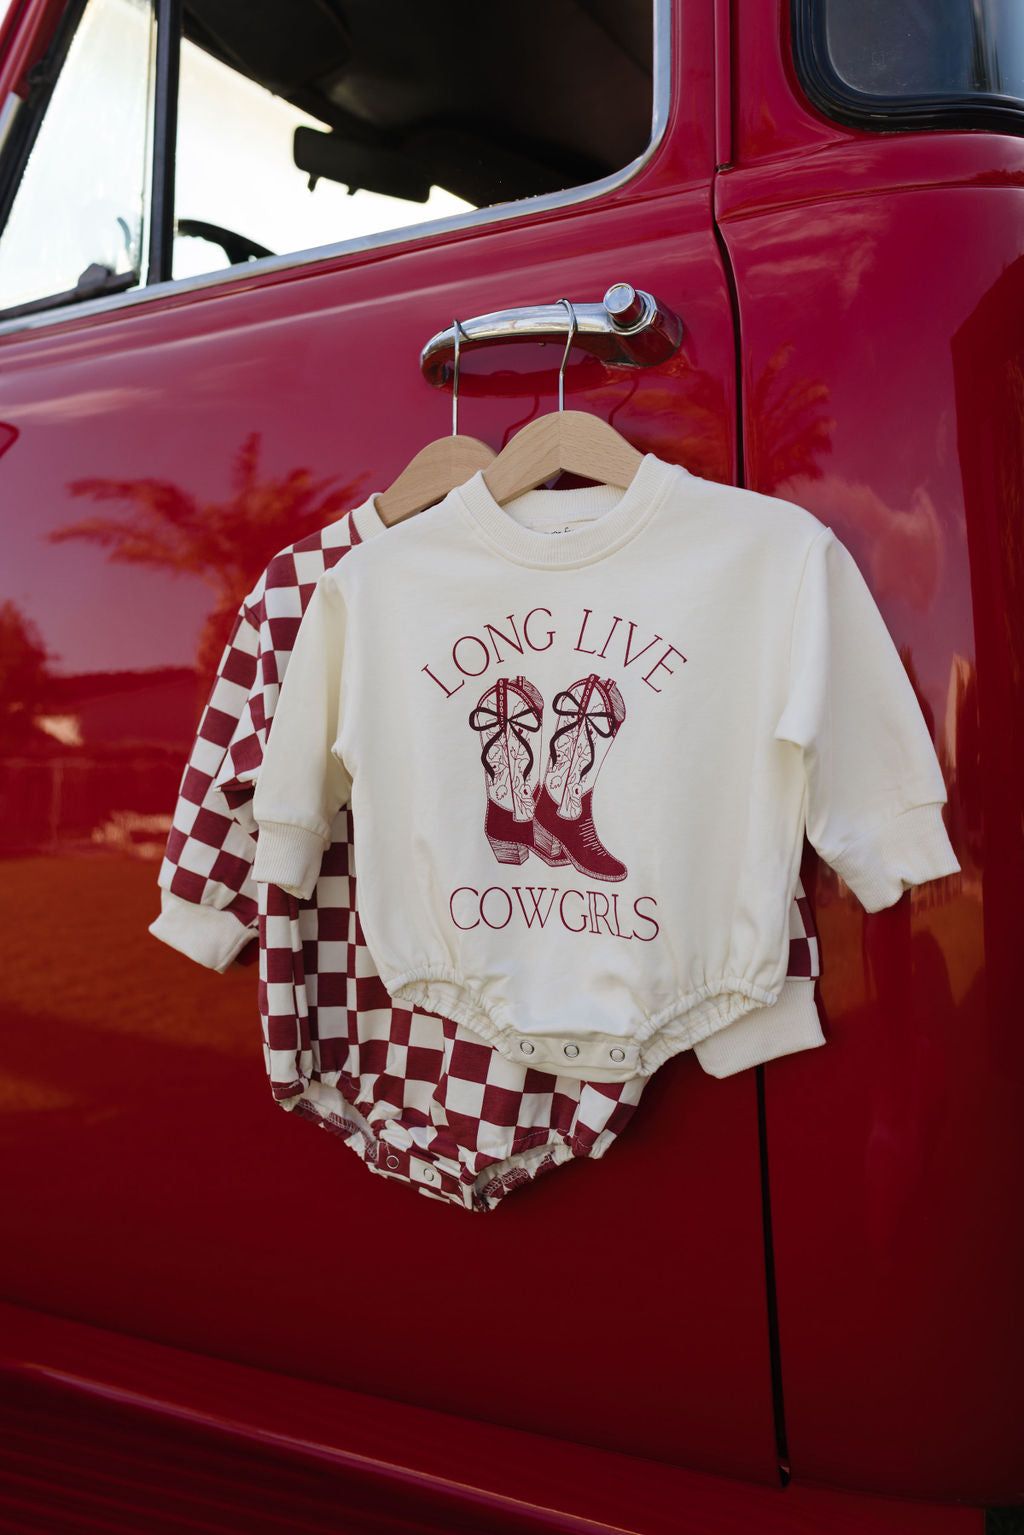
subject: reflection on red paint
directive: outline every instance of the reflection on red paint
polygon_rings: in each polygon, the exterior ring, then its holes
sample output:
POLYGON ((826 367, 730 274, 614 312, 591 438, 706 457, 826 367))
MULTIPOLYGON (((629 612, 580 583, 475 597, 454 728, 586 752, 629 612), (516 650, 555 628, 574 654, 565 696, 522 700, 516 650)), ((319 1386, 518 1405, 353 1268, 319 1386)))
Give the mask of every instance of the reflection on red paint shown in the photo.
POLYGON ((215 605, 204 626, 196 664, 203 673, 212 673, 238 609, 256 576, 280 548, 320 528, 354 502, 362 476, 340 485, 335 477, 316 481, 308 468, 297 468, 278 478, 259 475, 261 433, 251 433, 236 454, 231 475, 234 494, 226 502, 203 502, 176 483, 161 478, 125 479, 95 476, 71 482, 71 495, 127 505, 130 509, 122 516, 92 516, 51 530, 50 543, 82 540, 106 550, 112 562, 136 565, 202 578, 215 592, 215 605))

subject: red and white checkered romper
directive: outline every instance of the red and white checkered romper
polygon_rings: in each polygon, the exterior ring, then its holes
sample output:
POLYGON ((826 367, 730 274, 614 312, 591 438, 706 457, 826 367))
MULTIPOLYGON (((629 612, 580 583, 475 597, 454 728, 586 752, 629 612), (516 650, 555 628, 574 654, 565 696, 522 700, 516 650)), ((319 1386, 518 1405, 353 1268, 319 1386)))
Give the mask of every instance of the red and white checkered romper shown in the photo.
MULTIPOLYGON (((625 1128, 640 1098, 646 1077, 619 1083, 590 1083, 516 1066, 450 1019, 394 1006, 376 971, 359 923, 349 812, 339 813, 313 896, 304 902, 249 878, 257 831, 250 805, 280 687, 303 613, 321 575, 364 538, 383 530, 371 501, 276 556, 243 604, 230 637, 184 774, 160 877, 164 908, 150 931, 200 962, 222 971, 258 935, 260 1008, 266 1065, 274 1098, 284 1107, 343 1137, 375 1173, 409 1182, 425 1194, 471 1209, 491 1210, 506 1194, 572 1157, 600 1157, 625 1128)), ((792 912, 789 977, 812 978, 818 974, 818 947, 807 901, 800 890, 792 912)))

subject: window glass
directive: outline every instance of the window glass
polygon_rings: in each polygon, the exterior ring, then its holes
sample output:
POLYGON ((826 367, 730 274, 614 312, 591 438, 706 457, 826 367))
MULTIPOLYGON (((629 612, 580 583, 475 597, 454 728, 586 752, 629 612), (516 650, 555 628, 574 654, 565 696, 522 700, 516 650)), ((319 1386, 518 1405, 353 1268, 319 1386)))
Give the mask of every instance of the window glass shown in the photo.
POLYGON ((49 295, 74 290, 85 272, 96 291, 103 291, 103 282, 143 270, 145 231, 144 213, 148 176, 154 30, 150 0, 89 0, 30 154, 0 241, 0 310, 49 295))
POLYGON ((295 129, 323 130, 318 120, 186 41, 181 56, 176 168, 176 236, 173 255, 174 278, 212 271, 261 254, 303 250, 466 210, 471 204, 435 187, 422 205, 361 190, 353 195, 336 181, 320 180, 310 190, 308 174, 297 168, 293 151, 295 129), (241 236, 242 245, 218 243, 218 234, 241 236))
POLYGON ((231 261, 232 249, 197 248, 197 222, 244 236, 253 246, 283 254, 412 224, 456 212, 577 186, 614 172, 642 154, 650 139, 652 115, 653 0, 439 0, 335 0, 267 0, 253 7, 237 0, 185 0, 178 143, 178 158, 176 276, 231 261))
MULTIPOLYGON (((170 276, 178 279, 274 254, 304 251, 459 213, 586 185, 631 165, 649 146, 652 125, 654 0, 339 0, 183 0, 174 179, 175 238, 170 276)), ((28 144, 32 144, 0 237, 0 317, 20 305, 62 304, 145 281, 156 80, 152 0, 88 0, 48 103, 38 81, 0 158, 4 207, 28 144)))
POLYGON ((823 0, 828 61, 841 83, 864 95, 921 101, 929 98, 999 96, 1024 100, 1024 7, 1019 0, 823 0))

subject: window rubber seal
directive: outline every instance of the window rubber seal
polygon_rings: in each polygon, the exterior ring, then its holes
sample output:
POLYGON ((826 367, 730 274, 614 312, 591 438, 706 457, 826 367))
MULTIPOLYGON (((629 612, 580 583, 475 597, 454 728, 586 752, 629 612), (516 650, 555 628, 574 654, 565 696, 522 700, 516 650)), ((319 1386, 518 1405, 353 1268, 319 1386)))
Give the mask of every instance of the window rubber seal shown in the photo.
POLYGON ((982 92, 975 93, 939 92, 916 96, 868 93, 856 89, 838 75, 828 51, 823 0, 791 0, 790 13, 792 57, 800 85, 813 107, 828 118, 848 127, 873 132, 976 130, 1024 135, 1024 100, 1002 94, 982 92))

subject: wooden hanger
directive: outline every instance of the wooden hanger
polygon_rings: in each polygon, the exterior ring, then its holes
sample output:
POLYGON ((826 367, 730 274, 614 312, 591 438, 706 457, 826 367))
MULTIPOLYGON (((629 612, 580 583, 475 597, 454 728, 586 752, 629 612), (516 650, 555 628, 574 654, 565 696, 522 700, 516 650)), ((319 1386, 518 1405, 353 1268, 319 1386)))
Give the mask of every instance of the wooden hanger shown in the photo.
POLYGON ((391 526, 420 512, 439 501, 453 489, 496 460, 495 451, 478 438, 458 433, 458 394, 461 326, 457 318, 454 323, 453 428, 451 434, 430 442, 416 454, 387 489, 375 497, 376 510, 385 526, 391 526))
POLYGON ((502 504, 540 484, 557 472, 567 472, 624 489, 632 480, 644 457, 614 428, 598 416, 582 411, 564 409, 564 374, 569 352, 576 333, 576 317, 570 301, 562 299, 569 313, 570 326, 559 374, 559 409, 534 420, 517 433, 483 473, 484 483, 497 504, 502 504))

